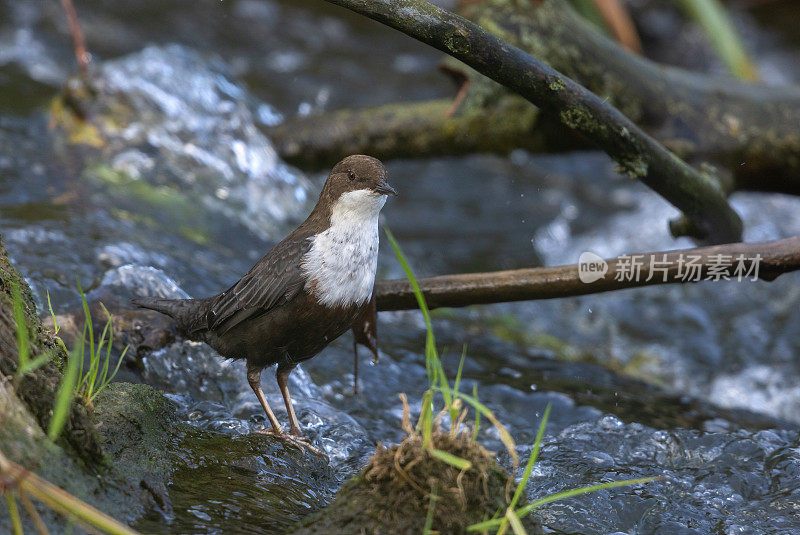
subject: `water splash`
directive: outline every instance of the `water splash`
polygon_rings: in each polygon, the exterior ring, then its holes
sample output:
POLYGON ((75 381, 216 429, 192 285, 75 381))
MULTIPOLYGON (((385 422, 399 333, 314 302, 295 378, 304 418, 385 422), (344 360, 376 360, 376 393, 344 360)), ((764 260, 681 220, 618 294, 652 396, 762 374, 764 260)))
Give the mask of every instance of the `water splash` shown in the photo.
POLYGON ((105 122, 103 128, 109 145, 103 150, 113 169, 125 174, 129 180, 144 179, 155 187, 164 186, 173 187, 196 198, 205 208, 220 212, 242 224, 260 236, 273 238, 290 221, 295 221, 305 213, 311 185, 303 176, 280 161, 273 147, 256 125, 266 117, 273 122, 279 118, 277 112, 251 98, 244 89, 232 80, 225 65, 218 60, 208 59, 193 50, 177 45, 150 46, 137 53, 102 64, 91 81, 105 122))

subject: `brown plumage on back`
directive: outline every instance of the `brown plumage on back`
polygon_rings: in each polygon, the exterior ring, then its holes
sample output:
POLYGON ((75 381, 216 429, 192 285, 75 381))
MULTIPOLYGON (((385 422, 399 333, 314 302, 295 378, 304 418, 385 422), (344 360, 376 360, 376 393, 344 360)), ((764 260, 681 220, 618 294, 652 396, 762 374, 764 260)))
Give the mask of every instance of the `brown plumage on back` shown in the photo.
POLYGON ((289 374, 296 364, 312 357, 347 330, 369 305, 374 283, 378 246, 378 215, 388 195, 397 195, 386 181, 386 171, 380 160, 362 155, 353 155, 339 162, 329 174, 316 205, 309 217, 294 231, 265 255, 252 269, 230 288, 213 297, 201 299, 177 300, 147 298, 133 300, 136 305, 161 312, 174 318, 179 329, 190 339, 206 342, 224 357, 246 359, 248 380, 266 413, 274 434, 285 436, 260 387, 260 374, 264 367, 278 363, 277 377, 290 419, 290 433, 299 438, 300 430, 286 385, 289 374))

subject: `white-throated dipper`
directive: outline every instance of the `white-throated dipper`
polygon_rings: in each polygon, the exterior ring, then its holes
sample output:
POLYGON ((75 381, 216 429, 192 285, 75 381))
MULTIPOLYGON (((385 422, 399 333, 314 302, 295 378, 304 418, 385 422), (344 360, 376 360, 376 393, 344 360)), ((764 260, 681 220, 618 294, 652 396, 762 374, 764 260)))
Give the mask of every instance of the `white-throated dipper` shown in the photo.
POLYGON ((265 367, 277 363, 277 380, 290 419, 290 432, 293 437, 302 437, 287 387, 288 376, 297 364, 313 357, 352 326, 370 302, 374 286, 379 242, 378 217, 388 195, 396 195, 396 191, 386 182, 387 171, 379 160, 365 155, 351 155, 336 164, 327 178, 314 209, 304 222, 256 263, 252 269, 230 288, 213 297, 185 300, 150 298, 133 299, 134 304, 166 314, 174 319, 179 330, 189 339, 206 342, 225 358, 246 359, 248 382, 261 404, 272 427, 271 433, 283 437, 287 436, 267 402, 260 385, 260 374, 265 367))

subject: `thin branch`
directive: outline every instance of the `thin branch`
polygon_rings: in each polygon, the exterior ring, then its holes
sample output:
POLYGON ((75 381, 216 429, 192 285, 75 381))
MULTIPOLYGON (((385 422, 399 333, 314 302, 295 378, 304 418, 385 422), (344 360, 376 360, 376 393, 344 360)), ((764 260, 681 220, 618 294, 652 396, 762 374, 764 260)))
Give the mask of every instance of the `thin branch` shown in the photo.
MULTIPOLYGON (((598 293, 636 287, 676 283, 686 283, 715 278, 720 266, 727 265, 726 276, 737 279, 736 269, 741 264, 741 277, 749 279, 755 277, 768 282, 785 273, 800 270, 800 235, 787 239, 757 243, 738 243, 674 251, 636 254, 606 260, 607 272, 595 282, 581 282, 578 264, 570 265, 483 273, 448 275, 417 279, 429 307, 455 307, 478 304, 558 298, 598 293), (638 265, 638 276, 632 270, 638 265)), ((417 301, 406 279, 377 281, 375 290, 378 311, 417 309, 417 301)))
POLYGON ((78 64, 80 75, 86 78, 88 71, 88 67, 91 57, 86 48, 84 38, 72 0, 60 0, 66 14, 70 30, 73 40, 75 56, 78 64))
POLYGON ((605 23, 617 41, 625 48, 636 54, 642 54, 642 45, 638 33, 629 13, 623 4, 618 0, 593 0, 605 23))
POLYGON ((711 177, 695 170, 666 149, 617 110, 580 85, 521 50, 496 37, 468 20, 439 8, 423 0, 376 0, 368 2, 357 0, 325 0, 383 23, 459 59, 479 72, 509 88, 544 110, 557 112, 563 123, 581 133, 608 153, 630 175, 638 178, 681 210, 692 223, 683 229, 695 238, 714 243, 737 241, 741 238, 742 222, 731 208, 718 182, 711 177))

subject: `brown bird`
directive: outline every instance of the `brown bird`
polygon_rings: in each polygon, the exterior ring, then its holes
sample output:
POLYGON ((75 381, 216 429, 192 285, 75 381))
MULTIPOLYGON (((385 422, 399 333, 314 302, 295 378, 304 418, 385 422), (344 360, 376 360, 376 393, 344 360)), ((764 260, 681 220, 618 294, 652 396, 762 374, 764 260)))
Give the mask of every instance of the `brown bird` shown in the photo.
POLYGON ((355 320, 365 313, 372 297, 379 244, 378 217, 388 195, 396 195, 396 191, 386 182, 387 171, 379 160, 365 155, 352 155, 336 164, 327 178, 316 206, 304 222, 256 263, 252 269, 230 288, 215 296, 198 299, 176 299, 144 298, 132 300, 136 305, 161 312, 174 318, 179 330, 189 339, 206 342, 223 357, 246 360, 248 381, 263 408, 272 427, 270 434, 288 438, 267 402, 260 385, 260 374, 265 367, 277 363, 277 380, 289 416, 291 437, 303 438, 287 386, 289 374, 297 364, 313 357, 352 326, 355 320))

